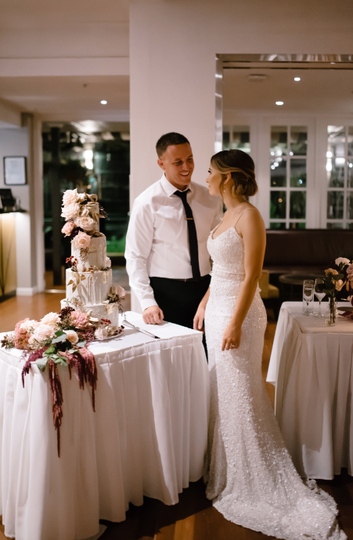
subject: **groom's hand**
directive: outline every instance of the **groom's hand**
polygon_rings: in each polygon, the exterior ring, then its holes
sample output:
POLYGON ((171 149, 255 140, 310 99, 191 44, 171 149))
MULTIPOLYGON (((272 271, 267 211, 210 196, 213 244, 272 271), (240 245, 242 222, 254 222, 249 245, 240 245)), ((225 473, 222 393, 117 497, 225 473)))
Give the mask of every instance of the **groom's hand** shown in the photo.
POLYGON ((143 319, 143 321, 147 324, 159 324, 163 321, 164 317, 163 311, 157 306, 155 305, 144 310, 143 315, 142 313, 143 319))

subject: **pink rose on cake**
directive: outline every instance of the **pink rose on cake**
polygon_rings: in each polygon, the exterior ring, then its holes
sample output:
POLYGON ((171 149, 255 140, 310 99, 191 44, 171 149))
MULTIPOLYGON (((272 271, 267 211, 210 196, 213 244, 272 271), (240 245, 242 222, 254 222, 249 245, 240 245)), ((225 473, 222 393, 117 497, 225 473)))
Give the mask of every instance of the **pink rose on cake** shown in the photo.
POLYGON ((96 224, 95 220, 90 217, 86 216, 82 216, 84 217, 80 217, 76 218, 74 223, 76 227, 80 227, 81 228, 85 231, 91 231, 95 228, 96 224))
POLYGON ((80 329, 85 329, 88 325, 89 322, 88 317, 85 313, 78 311, 75 310, 70 313, 71 320, 73 325, 77 328, 80 329))
POLYGON ((67 220, 74 219, 79 216, 80 210, 80 206, 78 203, 74 202, 63 207, 61 215, 63 217, 67 220))
POLYGON ((63 205, 66 206, 73 203, 77 202, 78 198, 77 188, 73 190, 66 190, 63 195, 63 205))
POLYGON ((72 235, 71 234, 72 232, 75 227, 75 223, 72 221, 67 221, 61 230, 61 232, 66 236, 72 235))
POLYGON ((73 240, 74 246, 78 249, 86 249, 89 247, 90 243, 91 237, 85 233, 81 231, 75 236, 73 240))

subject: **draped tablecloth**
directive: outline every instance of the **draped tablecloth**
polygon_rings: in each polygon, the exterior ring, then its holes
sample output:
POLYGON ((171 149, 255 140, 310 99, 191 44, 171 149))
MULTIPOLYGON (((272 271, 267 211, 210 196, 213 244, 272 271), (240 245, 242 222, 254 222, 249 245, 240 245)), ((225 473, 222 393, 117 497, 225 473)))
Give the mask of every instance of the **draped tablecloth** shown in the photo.
POLYGON ((286 444, 300 475, 320 479, 331 479, 345 467, 351 476, 353 468, 353 322, 338 316, 336 325, 332 327, 326 326, 324 317, 302 316, 302 302, 286 302, 282 305, 277 325, 267 377, 267 381, 276 385, 275 413, 286 444))
POLYGON ((177 503, 179 492, 202 476, 204 455, 207 443, 209 392, 209 375, 200 332, 169 323, 158 326, 144 326, 141 316, 130 312, 127 316, 130 322, 148 329, 162 338, 157 340, 128 329, 114 341, 94 342, 90 347, 96 358, 98 373, 96 412, 93 412, 89 388, 81 390, 74 376, 69 380, 68 368, 59 367, 63 391, 63 420, 61 430, 61 458, 57 456, 56 433, 53 424, 51 399, 47 370, 43 375, 35 365, 25 379, 25 389, 21 381, 21 351, 0 349, 0 507, 6 535, 21 540, 71 540, 88 538, 98 533, 100 518, 116 522, 124 520, 129 504, 142 505, 144 496, 158 499, 169 505, 177 503))

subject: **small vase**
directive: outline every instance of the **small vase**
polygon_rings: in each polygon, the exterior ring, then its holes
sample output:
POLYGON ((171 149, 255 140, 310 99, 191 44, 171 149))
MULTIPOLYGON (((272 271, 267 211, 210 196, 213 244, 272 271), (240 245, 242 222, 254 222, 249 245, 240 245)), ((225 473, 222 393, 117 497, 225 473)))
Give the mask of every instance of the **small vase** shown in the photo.
POLYGON ((336 302, 336 298, 331 296, 327 299, 329 299, 329 303, 328 308, 326 314, 326 319, 325 321, 328 326, 334 326, 336 323, 337 311, 336 302))

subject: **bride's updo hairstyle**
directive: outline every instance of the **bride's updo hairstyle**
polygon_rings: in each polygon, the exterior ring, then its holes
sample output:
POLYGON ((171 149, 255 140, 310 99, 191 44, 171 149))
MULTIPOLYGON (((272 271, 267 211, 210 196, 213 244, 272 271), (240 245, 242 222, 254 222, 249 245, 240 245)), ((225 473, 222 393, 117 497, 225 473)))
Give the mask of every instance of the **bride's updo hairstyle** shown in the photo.
POLYGON ((223 175, 220 185, 220 192, 222 197, 227 173, 231 173, 231 177, 233 181, 232 190, 233 195, 242 196, 246 198, 255 195, 258 189, 255 177, 255 166, 251 157, 243 151, 234 149, 235 150, 221 151, 211 157, 211 165, 223 175))

